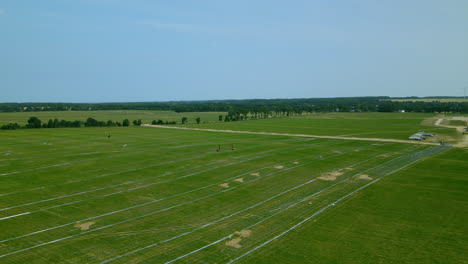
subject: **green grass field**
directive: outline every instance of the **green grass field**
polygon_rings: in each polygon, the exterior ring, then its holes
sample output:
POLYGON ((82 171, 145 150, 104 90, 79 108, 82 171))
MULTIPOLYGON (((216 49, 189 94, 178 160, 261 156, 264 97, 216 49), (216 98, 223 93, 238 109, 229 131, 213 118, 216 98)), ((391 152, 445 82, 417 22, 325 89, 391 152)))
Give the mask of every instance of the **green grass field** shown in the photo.
POLYGON ((187 117, 190 123, 195 123, 195 118, 200 117, 203 122, 212 122, 217 121, 219 115, 224 115, 227 113, 221 112, 200 112, 178 113, 171 111, 134 110, 112 110, 106 111, 64 111, 24 112, 4 113, 0 113, 0 125, 10 123, 26 124, 29 117, 36 116, 44 122, 46 122, 50 119, 62 119, 70 121, 78 120, 81 121, 85 121, 89 116, 100 121, 104 121, 111 120, 120 122, 124 119, 129 119, 130 121, 140 119, 145 123, 151 123, 151 121, 160 119, 164 121, 176 121, 180 123, 183 116, 187 117))
POLYGON ((449 125, 452 126, 460 126, 465 127, 463 126, 468 126, 468 122, 467 121, 459 120, 449 120, 449 125))
POLYGON ((412 134, 420 130, 439 134, 445 136, 444 141, 455 142, 459 136, 454 129, 433 126, 434 114, 414 113, 310 113, 299 117, 287 118, 275 118, 241 121, 243 122, 218 122, 218 116, 227 114, 223 112, 198 112, 178 113, 171 111, 116 110, 111 111, 68 111, 0 113, 0 125, 10 123, 26 124, 29 117, 36 116, 44 122, 55 118, 69 120, 79 120, 84 121, 89 117, 102 121, 112 120, 120 122, 124 119, 134 120, 141 119, 143 123, 150 124, 152 120, 175 121, 180 125, 182 117, 188 117, 188 124, 183 126, 202 128, 225 129, 260 132, 270 132, 338 136, 379 138, 406 139, 412 134), (201 117, 201 124, 196 124, 196 117, 201 117))
MULTIPOLYGON (((114 127, 107 128, 32 129, 0 132, 0 263, 316 263, 462 263, 466 262, 467 234, 466 219, 468 150, 397 143, 237 134, 138 127, 114 127), (219 144, 222 151, 215 151, 219 144)), ((314 118, 249 120, 225 124, 275 130, 279 127, 289 133, 302 133, 309 130, 314 118)), ((396 131, 419 127, 420 119, 397 121, 394 117, 396 131)), ((370 123, 350 122, 343 118, 344 126, 354 124, 352 132, 372 130, 370 123)), ((322 133, 341 133, 335 123, 326 122, 321 124, 322 133)), ((398 133, 381 129, 378 135, 395 137, 398 133)))
POLYGON ((468 219, 467 200, 468 181, 465 173, 468 169, 468 149, 452 149, 442 154, 431 157, 409 168, 384 179, 378 184, 356 195, 335 209, 325 212, 314 221, 309 222, 283 240, 272 244, 246 259, 246 263, 250 262, 261 263, 431 263, 467 263, 467 236, 468 228, 465 221, 468 219))
POLYGON ((431 124, 425 125, 425 120, 433 117, 433 114, 397 113, 325 113, 323 114, 307 115, 302 117, 286 118, 275 118, 256 120, 248 120, 239 122, 220 122, 204 124, 190 124, 186 126, 191 127, 234 130, 262 132, 268 132, 289 133, 319 135, 356 137, 373 138, 406 139, 411 135, 421 130, 456 138, 457 134, 455 129, 436 127, 431 124))

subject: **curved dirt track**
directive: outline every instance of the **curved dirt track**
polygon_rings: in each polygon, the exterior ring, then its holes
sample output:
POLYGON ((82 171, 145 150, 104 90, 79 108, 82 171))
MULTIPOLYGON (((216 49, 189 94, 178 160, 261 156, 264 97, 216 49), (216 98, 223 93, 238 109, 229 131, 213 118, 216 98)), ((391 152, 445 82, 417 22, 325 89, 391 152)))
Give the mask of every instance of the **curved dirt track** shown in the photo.
POLYGON ((442 123, 444 119, 453 120, 467 120, 468 122, 468 118, 464 117, 453 117, 451 118, 438 118, 436 122, 433 124, 436 126, 448 128, 456 129, 458 133, 462 134, 462 138, 461 141, 453 145, 453 146, 457 147, 466 148, 468 147, 468 134, 463 134, 464 128, 465 127, 459 126, 454 126, 444 125, 440 124, 442 123))
POLYGON ((332 136, 325 136, 302 134, 279 133, 269 132, 261 132, 243 131, 229 130, 209 129, 197 128, 179 127, 158 125, 142 124, 142 126, 147 127, 151 127, 171 129, 190 130, 198 131, 221 132, 228 133, 247 134, 270 135, 283 136, 300 137, 321 138, 334 139, 353 140, 368 141, 387 142, 404 143, 424 145, 440 145, 437 143, 433 143, 416 141, 408 140, 386 139, 380 138, 364 138, 354 137, 332 136))

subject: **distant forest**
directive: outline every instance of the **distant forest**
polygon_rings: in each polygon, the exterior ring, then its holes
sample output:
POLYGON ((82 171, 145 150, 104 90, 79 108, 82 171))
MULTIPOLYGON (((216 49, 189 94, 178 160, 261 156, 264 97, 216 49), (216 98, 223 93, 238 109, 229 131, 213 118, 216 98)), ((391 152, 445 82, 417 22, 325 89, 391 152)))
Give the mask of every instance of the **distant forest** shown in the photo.
POLYGON ((136 102, 114 103, 0 103, 0 112, 27 112, 50 111, 77 111, 100 110, 172 110, 178 112, 228 112, 230 116, 242 116, 248 114, 259 117, 271 114, 278 116, 298 115, 307 112, 396 112, 404 110, 406 112, 449 113, 468 113, 468 103, 464 102, 441 102, 436 100, 429 102, 403 102, 389 101, 390 97, 381 96, 383 97, 357 97, 290 99, 260 99, 193 101, 155 102, 136 102))

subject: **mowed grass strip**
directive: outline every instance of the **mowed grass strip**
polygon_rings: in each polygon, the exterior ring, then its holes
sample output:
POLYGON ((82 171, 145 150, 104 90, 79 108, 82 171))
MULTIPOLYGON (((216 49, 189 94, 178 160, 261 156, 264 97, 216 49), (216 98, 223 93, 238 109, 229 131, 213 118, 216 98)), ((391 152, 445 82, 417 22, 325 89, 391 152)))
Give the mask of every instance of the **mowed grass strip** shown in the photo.
MULTIPOLYGON (((32 195, 29 197, 36 198, 36 195, 32 194, 34 195, 32 195)), ((258 141, 257 139, 257 143, 258 145, 258 141)), ((270 146, 273 144, 269 144, 270 146)), ((295 141, 290 141, 293 142, 295 141)), ((74 190, 75 188, 72 189, 74 190)), ((73 186, 75 187, 77 186, 73 186)), ((289 139, 288 140, 289 142, 289 139)), ((229 152, 228 151, 228 153, 229 153, 229 152)), ((93 185, 94 187, 94 184, 93 185)))
MULTIPOLYGON (((189 239, 190 240, 185 242, 188 244, 199 244, 208 239, 207 237, 201 237, 199 238, 193 238, 189 239)), ((187 245, 177 245, 174 251, 176 252, 184 250, 182 248, 186 246, 187 245)), ((250 216, 253 216, 253 220, 254 219, 259 216, 259 213, 255 212, 255 214, 250 216)), ((164 256, 159 256, 157 259, 160 263, 161 259, 165 259, 164 256)), ((223 230, 219 230, 215 232, 211 232, 211 234, 218 234, 223 230)), ((286 201, 288 200, 283 197, 280 201, 286 201)), ((191 259, 187 261, 190 263, 194 259, 191 259)), ((225 225, 222 225, 221 228, 224 229, 225 225)), ((210 258, 204 258, 204 262, 205 261, 210 258)), ((154 254, 154 252, 152 253, 150 252, 146 254, 154 254)), ((220 254, 224 256, 221 257, 226 257, 225 254, 220 254)), ((218 260, 213 262, 220 262, 218 257, 218 260)), ((247 217, 248 219, 252 219, 252 217, 247 217)), ((149 260, 152 261, 156 261, 156 259, 154 260, 149 260)), ((171 256, 173 252, 171 250, 171 256)), ((286 205, 290 204, 291 203, 287 203, 286 205)), ((246 217, 242 217, 241 219, 245 218, 246 217)), ((314 181, 317 179, 313 179, 314 181)), ((161 255, 165 255, 164 253, 161 255)), ((363 162, 358 163, 359 164, 363 162)), ((232 229, 235 230, 237 229, 232 229)), ((141 248, 144 249, 146 248, 141 248)))
MULTIPOLYGON (((126 197, 128 196, 130 200, 129 202, 135 203, 133 196, 134 197, 142 197, 146 198, 142 200, 140 204, 149 200, 151 201, 153 199, 149 199, 148 195, 153 195, 157 194, 159 196, 161 192, 158 187, 154 192, 150 192, 150 194, 142 192, 144 193, 142 194, 147 196, 146 197, 139 194, 140 193, 135 194, 135 193, 130 194, 130 193, 125 196, 126 197)), ((203 183, 202 178, 197 178, 197 180, 195 181, 190 181, 189 179, 188 183, 195 183, 199 184, 200 182, 203 183)), ((97 205, 96 203, 96 208, 100 208, 99 204, 100 205, 102 205, 103 201, 99 201, 97 205)), ((251 169, 258 170, 258 167, 247 167, 247 169, 251 169)), ((76 208, 76 205, 70 208, 72 208, 76 210, 73 211, 79 211, 76 208)), ((115 201, 114 197, 113 199, 106 199, 112 201, 110 202, 115 202, 115 201)), ((180 189, 181 185, 179 182, 177 185, 178 189, 179 187, 180 189)), ((65 215, 70 216, 70 212, 67 213, 69 214, 62 214, 65 215)), ((154 199, 158 199, 155 196, 154 199)), ((105 196, 106 198, 109 196, 105 196)), ((16 221, 19 219, 15 219, 16 221)), ((24 221, 23 220, 20 220, 20 221, 24 221)), ((216 175, 216 174, 217 173, 213 174, 216 175)), ((165 190, 164 187, 163 190, 165 190)), ((27 216, 30 217, 30 215, 27 216)), ((28 220, 24 220, 25 221, 27 221, 28 220)))
MULTIPOLYGON (((67 182, 95 177, 86 172, 103 171, 107 173, 124 171, 130 167, 132 169, 139 169, 154 165, 170 162, 174 163, 178 160, 195 160, 200 157, 209 156, 213 158, 226 155, 230 151, 224 151, 221 153, 215 153, 214 149, 217 148, 217 144, 212 144, 206 143, 207 137, 202 140, 197 138, 192 141, 204 143, 196 146, 190 146, 184 145, 184 142, 174 142, 170 145, 179 147, 175 149, 169 148, 148 147, 137 151, 126 148, 121 150, 126 152, 122 154, 109 153, 109 155, 99 158, 89 158, 81 157, 82 160, 74 161, 69 159, 59 160, 54 160, 54 164, 60 164, 67 163, 67 165, 60 168, 49 167, 51 163, 36 163, 29 165, 31 168, 25 169, 22 163, 18 166, 15 171, 20 173, 5 175, 0 179, 4 185, 1 187, 9 190, 3 192, 6 193, 12 189, 19 190, 22 186, 27 185, 30 187, 44 187, 44 185, 39 185, 43 182, 57 185, 60 181, 67 182), (18 187, 5 185, 10 182, 18 187), (37 168, 44 168, 38 171, 37 168), (72 170, 76 168, 76 173, 72 170)), ((234 137, 226 138, 228 141, 242 144, 241 152, 252 148, 252 142, 247 140, 243 141, 238 140, 234 137), (251 146, 244 146, 249 143, 251 146)), ((279 144, 283 140, 279 139, 274 142, 265 142, 264 146, 269 146, 271 148, 279 144)), ((45 150, 35 156, 40 156, 44 154, 56 153, 56 150, 45 150)), ((253 144, 254 148, 260 147, 261 142, 257 142, 260 144, 253 144)), ((146 137, 142 137, 142 141, 151 140, 146 137)), ((162 136, 155 132, 154 137, 162 136)), ((180 164, 177 166, 182 166, 185 164, 180 164)), ((218 142, 225 143, 223 140, 218 142)))
POLYGON ((396 173, 354 196, 348 201, 324 213, 314 221, 309 222, 281 239, 272 243, 237 263, 270 263, 274 261, 282 263, 432 263, 466 263, 467 234, 468 230, 465 223, 468 216, 466 211, 468 183, 466 176, 463 172, 467 170, 468 151, 464 149, 452 149, 441 154, 429 158, 411 167, 396 173))
MULTIPOLYGON (((112 182, 106 181, 102 183, 108 184, 103 187, 95 188, 97 182, 85 182, 79 181, 82 185, 86 183, 91 184, 93 188, 86 190, 77 191, 77 185, 69 186, 74 192, 67 194, 59 193, 51 198, 38 199, 27 203, 12 205, 6 208, 0 209, 3 212, 9 210, 26 206, 32 206, 39 204, 54 202, 70 197, 75 198, 87 194, 117 188, 125 188, 115 192, 121 192, 143 188, 154 185, 168 182, 193 176, 205 172, 228 166, 244 163, 251 160, 269 157, 269 161, 276 155, 282 155, 295 150, 300 150, 297 148, 282 148, 270 150, 239 156, 237 156, 208 163, 198 164, 195 166, 180 166, 189 168, 178 170, 171 170, 165 173, 149 171, 145 168, 130 169, 130 173, 136 172, 140 175, 148 175, 139 180, 140 177, 135 178, 133 174, 119 173, 106 174, 95 177, 108 176, 113 176, 112 182), (109 185, 115 180, 115 176, 123 177, 125 179, 131 176, 133 180, 109 185), (178 175, 183 172, 183 175, 178 175)), ((52 188, 47 188, 42 187, 39 191, 34 190, 32 191, 50 194, 52 188)), ((14 201, 17 195, 10 195, 10 199, 14 201)), ((34 192, 28 197, 38 197, 34 192)), ((23 191, 17 194, 25 197, 23 191)), ((306 148, 310 149, 315 147, 315 145, 306 148)), ((101 196, 106 196, 113 193, 108 193, 101 196)))
MULTIPOLYGON (((333 184, 331 181, 321 181, 317 180, 271 200, 268 199, 328 172, 370 159, 366 162, 358 165, 354 171, 349 170, 340 177, 349 177, 352 173, 377 165, 405 152, 426 148, 422 146, 415 147, 402 144, 378 144, 333 140, 306 140, 267 136, 239 135, 220 136, 226 147, 235 141, 239 150, 216 153, 212 147, 208 150, 200 142, 208 142, 219 135, 215 133, 183 131, 176 133, 180 140, 180 147, 176 143, 169 149, 149 149, 141 151, 148 157, 162 155, 171 150, 171 156, 165 156, 169 161, 173 156, 191 157, 205 151, 211 155, 200 157, 192 162, 171 165, 113 177, 113 184, 125 183, 129 179, 147 180, 151 182, 153 176, 198 166, 195 170, 201 171, 212 166, 211 162, 227 162, 240 156, 251 155, 274 149, 295 150, 225 167, 202 173, 193 177, 178 179, 170 183, 128 192, 119 195, 99 198, 93 201, 97 192, 79 198, 91 200, 49 209, 28 219, 26 215, 0 222, 3 230, 12 230, 8 237, 25 234, 24 229, 34 232, 39 227, 47 228, 66 223, 72 223, 63 227, 2 244, 0 254, 54 241, 68 236, 72 237, 5 257, 8 263, 59 263, 63 262, 78 263, 98 263, 149 245, 178 236, 233 214, 233 216, 181 237, 172 239, 163 245, 120 258, 116 262, 127 263, 146 260, 152 261, 169 260, 196 249, 223 235, 229 234, 245 226, 274 214, 274 210, 280 210, 311 194, 333 184), (104 213, 185 192, 185 194, 146 206, 80 223, 79 227, 74 226, 78 220, 104 213), (254 172, 262 168, 266 168, 257 175, 241 175, 251 170, 254 172), (302 159, 308 155, 312 163, 305 165, 302 159), (225 181, 229 184, 227 188, 217 184, 225 181), (191 191, 205 186, 209 187, 192 192, 191 191), (330 154, 338 156, 327 160, 330 154), (199 142, 186 142, 196 138, 199 142), (45 258, 35 258, 39 254, 45 258), (266 200, 263 204, 251 207, 266 200), (223 158, 218 154, 227 154, 223 158)), ((254 240, 245 239, 240 244, 245 249, 268 238, 267 231, 279 231, 293 220, 300 220, 308 211, 299 206, 296 211, 272 218, 270 224, 261 225, 254 240)), ((106 181, 95 180, 69 184, 43 191, 44 198, 107 186, 106 181)), ((213 261, 222 260, 238 255, 238 249, 221 244, 219 249, 198 252, 185 261, 213 261)), ((149 129, 141 128, 128 128, 133 134, 136 144, 149 141, 159 132, 148 133, 149 129)), ((70 197, 47 205, 53 206, 76 201, 78 197, 70 197)), ((320 206, 333 196, 318 196, 315 205, 320 206)), ((116 157, 115 161, 125 169, 124 161, 133 155, 129 152, 127 157, 116 157)), ((67 183, 67 174, 53 179, 60 184, 67 183)), ((70 155, 75 158, 72 145, 87 140, 83 137, 70 145, 70 155)), ((164 175, 161 180, 172 180, 182 174, 164 175)), ((23 188, 31 201, 37 201, 34 192, 28 193, 27 188, 23 188)), ((103 130, 84 129, 91 136, 103 130)), ((53 174, 63 174, 52 167, 49 172, 53 174)), ((127 191, 118 186, 114 191, 127 191)), ((128 169, 134 168, 135 164, 130 163, 128 169)), ((99 194, 112 193, 110 189, 99 194)), ((46 178, 45 174, 39 174, 39 178, 46 178)), ((29 184, 19 182, 20 187, 29 184)), ((356 187, 355 185, 349 185, 350 190, 356 187)), ((44 209, 42 204, 35 209, 44 209)), ((39 187, 45 182, 38 182, 39 187)), ((74 181, 81 177, 73 177, 74 181)), ((341 194, 337 189, 336 195, 341 194)), ((27 209, 34 209, 35 205, 27 209)))
MULTIPOLYGON (((257 228, 252 229, 253 227, 263 223, 263 220, 247 227, 242 227, 232 230, 244 230, 240 232, 248 232, 255 235, 243 242, 243 246, 236 243, 234 246, 235 249, 228 250, 228 246, 233 246, 230 242, 237 241, 241 241, 242 235, 238 236, 239 232, 235 232, 219 240, 212 240, 211 243, 177 257, 165 262, 166 258, 162 256, 150 261, 163 260, 161 263, 172 263, 172 261, 191 263, 201 261, 206 261, 219 263, 226 262, 249 249, 249 245, 255 245, 262 241, 262 237, 267 237, 275 233, 275 230, 284 231, 283 227, 287 228, 292 225, 291 223, 303 221, 308 218, 311 212, 317 213, 326 208, 316 206, 321 204, 329 206, 330 200, 341 199, 364 187, 369 180, 361 177, 355 178, 362 173, 369 171, 375 177, 381 177, 389 174, 395 171, 389 163, 385 162, 372 169, 368 169, 351 176, 351 180, 347 182, 348 177, 336 184, 345 183, 340 187, 336 187, 324 194, 327 198, 312 201, 305 205, 306 207, 295 213, 286 217, 283 221, 271 226, 260 226, 260 230, 266 231, 262 234, 257 228), (226 244, 220 243, 227 240, 226 244), (219 252, 212 248, 216 247, 219 252), (245 245, 248 249, 243 249, 245 245), (306 210, 312 208, 312 211, 306 210)), ((199 245, 203 244, 199 241, 206 241, 206 239, 200 238, 194 239, 186 244, 199 245)), ((400 159, 394 159, 393 162, 400 163, 400 159)), ((175 251, 181 249, 180 245, 175 251)), ((323 189, 315 194, 326 190, 323 189)), ((278 220, 276 216, 273 220, 278 220)))
POLYGON ((183 125, 188 127, 246 131, 257 132, 269 132, 316 135, 323 136, 341 136, 371 138, 408 139, 409 136, 420 130, 451 136, 455 136, 457 132, 453 129, 422 125, 424 119, 433 117, 433 114, 395 113, 345 113, 338 116, 331 114, 311 115, 292 118, 277 118, 231 122, 202 124, 198 125, 193 124, 183 125))

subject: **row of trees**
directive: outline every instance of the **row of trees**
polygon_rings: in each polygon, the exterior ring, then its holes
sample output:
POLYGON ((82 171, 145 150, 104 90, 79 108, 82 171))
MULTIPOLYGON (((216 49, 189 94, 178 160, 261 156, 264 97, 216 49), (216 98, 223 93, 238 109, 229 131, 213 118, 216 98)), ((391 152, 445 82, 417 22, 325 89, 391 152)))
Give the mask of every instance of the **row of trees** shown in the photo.
POLYGON ((389 101, 390 97, 383 96, 379 97, 353 97, 331 98, 310 98, 288 99, 266 99, 232 100, 195 101, 175 102, 152 102, 130 103, 106 103, 84 104, 58 103, 0 103, 0 112, 22 112, 45 111, 75 111, 98 110, 172 110, 178 112, 231 112, 228 119, 239 120, 248 113, 255 118, 263 118, 268 115, 285 116, 298 115, 304 112, 391 112, 402 110, 409 112, 439 112, 468 113, 468 103, 464 102, 443 102, 436 100, 429 102, 402 101, 398 102, 394 101, 389 101))
MULTIPOLYGON (((188 122, 188 118, 186 117, 182 117, 181 123, 183 124, 187 124, 188 122)), ((201 120, 200 116, 199 118, 198 116, 195 120, 197 124, 200 124, 201 120)))
MULTIPOLYGON (((130 120, 125 119, 121 122, 115 122, 111 120, 105 121, 99 121, 95 119, 90 117, 84 122, 78 120, 72 121, 53 119, 49 119, 48 122, 42 122, 39 118, 35 117, 30 117, 27 122, 27 124, 23 127, 16 123, 11 123, 1 126, 0 129, 7 130, 13 130, 21 128, 55 128, 78 127, 83 127, 81 126, 90 127, 109 127, 122 126, 126 127, 130 126, 130 120)), ((143 122, 140 120, 133 120, 133 124, 136 126, 140 126, 143 122)))
MULTIPOLYGON (((111 120, 105 121, 99 121, 95 119, 90 117, 83 122, 78 120, 74 121, 61 120, 55 119, 49 119, 48 122, 43 122, 37 117, 30 117, 27 122, 26 126, 22 126, 17 123, 12 123, 6 124, 0 127, 0 129, 7 130, 13 130, 23 128, 55 128, 78 127, 119 127, 121 126, 126 127, 130 126, 130 119, 125 119, 121 122, 115 122, 111 120)), ((154 125, 173 125, 178 123, 173 121, 153 120, 152 123, 154 125)), ((142 119, 137 120, 133 120, 132 124, 135 126, 142 126, 142 119)), ((182 117, 182 124, 187 124, 188 118, 186 117, 182 117)), ((201 123, 201 119, 199 117, 195 119, 197 123, 201 123)))
POLYGON ((158 121, 154 120, 152 121, 152 125, 162 125, 167 124, 165 125, 173 124, 177 124, 177 122, 175 121, 170 121, 156 120, 158 121))
MULTIPOLYGON (((173 121, 153 120, 152 123, 152 125, 164 125, 164 124, 168 125, 172 124, 177 124, 177 121, 173 121)), ((188 122, 188 118, 186 117, 182 117, 181 122, 181 124, 187 124, 188 122)), ((198 116, 195 120, 197 123, 198 125, 201 121, 201 118, 199 117, 198 116)))

